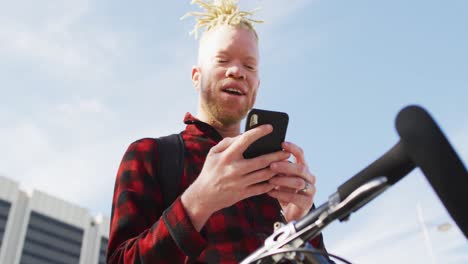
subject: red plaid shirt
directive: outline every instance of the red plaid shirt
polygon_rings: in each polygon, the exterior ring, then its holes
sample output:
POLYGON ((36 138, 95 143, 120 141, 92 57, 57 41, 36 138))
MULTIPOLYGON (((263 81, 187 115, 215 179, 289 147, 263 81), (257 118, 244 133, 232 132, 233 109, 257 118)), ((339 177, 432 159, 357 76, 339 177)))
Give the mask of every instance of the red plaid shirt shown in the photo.
MULTIPOLYGON (((273 224, 281 219, 279 202, 267 195, 262 195, 243 200, 212 215, 199 233, 195 230, 180 200, 180 195, 197 177, 200 173, 209 150, 223 139, 221 135, 212 127, 187 113, 184 120, 187 126, 181 134, 185 143, 185 152, 184 171, 179 183, 179 196, 168 209, 164 208, 163 198, 158 181, 153 178, 154 172, 152 161, 157 153, 156 140, 147 138, 139 140, 130 145, 123 158, 118 171, 113 198, 110 233, 107 255, 109 263, 192 263, 196 262, 209 263, 237 263, 263 244, 265 238, 273 232, 273 224)), ((321 235, 311 242, 316 247, 323 247, 321 235)))

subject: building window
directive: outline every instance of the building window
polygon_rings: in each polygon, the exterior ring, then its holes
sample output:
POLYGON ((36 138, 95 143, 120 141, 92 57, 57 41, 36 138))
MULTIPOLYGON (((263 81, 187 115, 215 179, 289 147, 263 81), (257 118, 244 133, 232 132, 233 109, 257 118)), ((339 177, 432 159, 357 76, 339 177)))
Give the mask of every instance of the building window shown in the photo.
POLYGON ((32 211, 27 228, 27 230, 20 263, 23 264, 40 264, 45 263, 62 264, 78 264, 79 262, 83 236, 83 229, 65 223, 53 218, 41 214, 36 212, 32 211))

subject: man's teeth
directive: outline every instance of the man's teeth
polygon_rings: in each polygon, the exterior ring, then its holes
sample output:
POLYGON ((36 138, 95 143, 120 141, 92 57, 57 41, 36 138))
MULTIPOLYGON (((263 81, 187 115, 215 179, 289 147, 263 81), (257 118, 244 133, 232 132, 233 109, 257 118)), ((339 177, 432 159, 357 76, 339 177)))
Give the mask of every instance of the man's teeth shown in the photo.
POLYGON ((233 88, 226 88, 225 91, 232 93, 233 93, 237 94, 242 95, 242 92, 240 90, 233 88))

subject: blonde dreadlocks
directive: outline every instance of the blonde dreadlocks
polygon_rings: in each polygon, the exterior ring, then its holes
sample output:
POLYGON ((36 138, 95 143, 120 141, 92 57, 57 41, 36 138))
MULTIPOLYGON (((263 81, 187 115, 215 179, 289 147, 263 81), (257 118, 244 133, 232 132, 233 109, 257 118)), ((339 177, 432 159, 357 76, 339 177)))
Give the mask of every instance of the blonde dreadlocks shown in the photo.
POLYGON ((189 16, 194 16, 197 22, 194 28, 190 33, 194 35, 197 39, 199 29, 204 28, 208 31, 220 25, 226 25, 235 26, 239 25, 244 26, 253 31, 258 40, 258 37, 252 23, 263 23, 263 21, 257 20, 250 18, 257 10, 249 11, 240 11, 237 5, 238 0, 213 0, 209 1, 197 0, 192 0, 191 4, 198 4, 206 12, 189 12, 180 18, 183 19, 189 16))

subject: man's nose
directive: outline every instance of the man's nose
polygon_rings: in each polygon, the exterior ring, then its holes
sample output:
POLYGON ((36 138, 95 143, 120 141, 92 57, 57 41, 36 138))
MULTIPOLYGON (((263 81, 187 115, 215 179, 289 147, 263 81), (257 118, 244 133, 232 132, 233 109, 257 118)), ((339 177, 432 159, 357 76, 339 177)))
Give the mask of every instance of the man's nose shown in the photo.
POLYGON ((227 69, 226 73, 226 77, 238 79, 245 79, 245 74, 242 68, 238 65, 232 65, 227 69))

